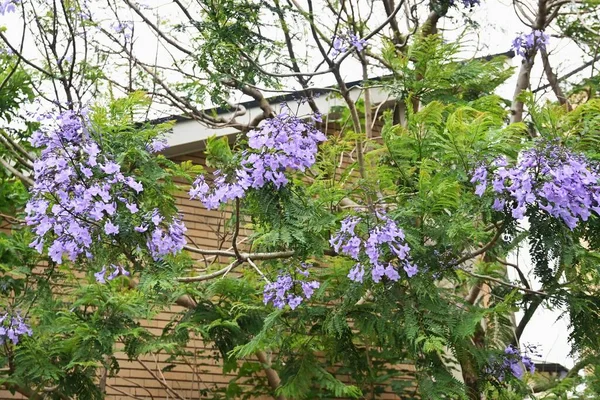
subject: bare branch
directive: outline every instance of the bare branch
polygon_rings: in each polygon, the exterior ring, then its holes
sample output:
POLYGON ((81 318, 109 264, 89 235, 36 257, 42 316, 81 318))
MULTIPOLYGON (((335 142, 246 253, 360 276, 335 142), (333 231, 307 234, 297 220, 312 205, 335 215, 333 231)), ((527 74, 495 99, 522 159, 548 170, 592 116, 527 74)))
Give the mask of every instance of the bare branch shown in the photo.
POLYGON ((244 262, 237 259, 226 267, 222 269, 212 273, 204 275, 191 277, 181 277, 175 279, 178 281, 184 283, 199 282, 209 280, 224 275, 228 273, 244 262))
MULTIPOLYGON (((284 258, 289 258, 294 256, 295 252, 293 251, 280 251, 282 252, 262 253, 240 253, 240 259, 245 262, 248 258, 252 258, 254 260, 266 260, 284 258)), ((189 246, 184 246, 184 249, 198 254, 213 256, 220 256, 233 258, 237 258, 235 252, 223 250, 217 250, 201 249, 189 246)))
MULTIPOLYGON (((280 384, 280 379, 276 371, 271 368, 271 363, 270 359, 264 351, 258 351, 255 353, 259 361, 262 365, 266 375, 269 385, 274 392, 279 388, 280 384)), ((286 400, 285 396, 281 394, 275 398, 278 400, 286 400)))
POLYGON ((34 185, 34 184, 33 180, 23 174, 16 169, 5 160, 2 158, 0 158, 0 164, 7 170, 12 174, 19 179, 28 187, 30 187, 34 185))
MULTIPOLYGON (((561 82, 573 76, 587 68, 591 66, 595 63, 600 60, 600 53, 594 57, 594 58, 590 60, 566 74, 562 76, 557 78, 557 82, 561 82)), ((550 83, 549 83, 532 90, 533 94, 551 87, 550 83)))
POLYGON ((270 283, 270 281, 258 267, 250 258, 246 258, 248 259, 246 260, 257 272, 267 283, 270 283))
POLYGON ((546 293, 515 285, 497 278, 492 277, 475 273, 469 271, 464 269, 459 269, 468 275, 485 281, 489 281, 497 283, 526 293, 533 294, 544 297, 548 297, 550 295, 546 293))
POLYGON ((498 258, 496 258, 496 261, 503 265, 508 266, 514 268, 519 276, 521 283, 528 289, 532 288, 529 284, 529 283, 521 269, 520 269, 518 265, 511 263, 505 261, 498 258))
POLYGON ((469 260, 486 252, 495 245, 495 244, 500 237, 503 231, 503 227, 497 228, 496 233, 488 243, 479 249, 471 253, 465 255, 459 259, 451 263, 450 266, 457 266, 469 260))
POLYGON ((174 40, 170 38, 163 32, 153 23, 152 23, 138 7, 129 0, 123 0, 136 14, 140 16, 145 23, 153 30, 155 31, 158 36, 177 49, 185 54, 189 56, 193 56, 193 52, 190 50, 182 46, 174 40))
POLYGON ((568 99, 562 90, 558 82, 557 76, 552 69, 549 59, 547 51, 545 49, 541 49, 540 51, 544 69, 544 71, 549 83, 560 104, 566 106, 567 110, 571 109, 568 99))

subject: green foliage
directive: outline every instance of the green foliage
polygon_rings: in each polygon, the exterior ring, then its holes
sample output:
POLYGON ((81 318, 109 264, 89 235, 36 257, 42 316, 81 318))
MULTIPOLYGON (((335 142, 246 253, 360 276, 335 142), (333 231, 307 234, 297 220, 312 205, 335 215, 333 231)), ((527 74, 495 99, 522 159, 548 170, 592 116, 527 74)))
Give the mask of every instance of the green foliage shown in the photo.
POLYGON ((504 57, 498 57, 488 61, 473 59, 464 61, 456 59, 460 48, 460 41, 444 43, 442 37, 435 35, 427 36, 418 36, 405 54, 399 54, 391 44, 384 49, 383 56, 391 66, 394 77, 391 86, 392 93, 401 99, 416 98, 426 103, 437 100, 447 103, 458 103, 475 100, 481 96, 490 93, 513 74, 513 69, 506 66, 504 57))
POLYGON ((17 56, 7 54, 0 51, 0 118, 9 122, 18 115, 19 109, 22 105, 28 103, 34 99, 34 93, 31 84, 31 80, 29 74, 19 65, 19 61, 17 56))

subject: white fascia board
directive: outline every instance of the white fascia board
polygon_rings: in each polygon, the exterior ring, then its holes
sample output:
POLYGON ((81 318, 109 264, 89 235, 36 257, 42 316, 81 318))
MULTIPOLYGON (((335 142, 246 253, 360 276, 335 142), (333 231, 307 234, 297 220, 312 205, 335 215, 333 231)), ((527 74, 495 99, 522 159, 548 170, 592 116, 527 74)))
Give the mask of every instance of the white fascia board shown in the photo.
MULTIPOLYGON (((211 128, 195 120, 185 120, 176 122, 171 133, 166 137, 170 147, 164 151, 165 155, 171 157, 195 152, 203 150, 206 139, 212 136, 224 136, 233 135, 239 132, 235 129, 230 127, 224 128, 211 128)), ((337 96, 333 97, 329 97, 324 94, 314 99, 317 106, 323 114, 328 114, 332 107, 345 105, 345 101, 337 96)), ((304 101, 301 105, 299 100, 289 100, 286 103, 291 110, 300 117, 310 116, 313 113, 308 103, 304 101)), ((235 118, 241 124, 248 124, 257 116, 262 114, 262 110, 257 106, 256 107, 248 108, 243 116, 235 118)), ((370 92, 372 104, 378 104, 389 99, 389 95, 379 88, 370 88, 370 92)), ((355 87, 350 89, 351 98, 355 101, 362 95, 364 90, 361 88, 355 87)), ((219 114, 226 119, 232 117, 233 113, 219 114)), ((279 104, 272 104, 274 108, 279 109, 279 104)))

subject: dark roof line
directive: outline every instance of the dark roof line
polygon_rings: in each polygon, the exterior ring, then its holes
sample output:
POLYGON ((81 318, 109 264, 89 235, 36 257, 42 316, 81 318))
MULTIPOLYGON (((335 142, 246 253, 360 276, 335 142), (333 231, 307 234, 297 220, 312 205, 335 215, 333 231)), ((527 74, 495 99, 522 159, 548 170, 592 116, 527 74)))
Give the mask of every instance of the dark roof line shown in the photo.
POLYGON ((569 372, 569 369, 558 363, 535 363, 535 370, 538 372, 555 372, 553 373, 569 372))
MULTIPOLYGON (((297 91, 286 94, 275 96, 266 99, 272 102, 285 102, 293 100, 298 100, 303 97, 302 92, 304 91, 297 91)), ((191 120, 192 118, 185 115, 173 115, 159 118, 149 121, 152 124, 157 124, 169 121, 181 122, 191 120)), ((491 61, 494 58, 504 56, 511 59, 515 57, 515 53, 512 49, 505 52, 477 58, 479 60, 491 61)), ((231 112, 231 108, 221 107, 221 106, 203 110, 208 114, 215 114, 219 115, 231 112)), ((308 89, 315 95, 320 95, 330 92, 329 88, 334 88, 334 85, 326 88, 322 88, 308 89)), ((256 100, 248 100, 239 104, 246 108, 254 108, 259 106, 259 102, 256 100)), ((384 75, 368 79, 369 81, 380 82, 392 76, 390 75, 384 75)), ((345 83, 347 87, 350 88, 357 86, 363 83, 363 79, 345 83)))

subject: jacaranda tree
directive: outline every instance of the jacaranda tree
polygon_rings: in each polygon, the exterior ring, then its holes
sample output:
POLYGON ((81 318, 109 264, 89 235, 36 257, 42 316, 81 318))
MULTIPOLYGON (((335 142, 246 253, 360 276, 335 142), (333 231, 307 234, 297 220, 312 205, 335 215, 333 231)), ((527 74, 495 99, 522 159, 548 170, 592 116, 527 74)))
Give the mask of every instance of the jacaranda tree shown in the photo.
POLYGON ((178 0, 150 1, 118 0, 0 0, 0 109, 0 386, 33 399, 104 398, 108 376, 119 375, 118 350, 134 360, 145 354, 167 354, 173 362, 186 358, 186 344, 196 335, 219 351, 224 372, 238 374, 226 386, 201 394, 207 398, 377 398, 388 388, 402 398, 445 399, 534 399, 543 389, 545 398, 597 398, 600 388, 600 269, 600 105, 597 74, 582 80, 578 73, 595 64, 600 35, 596 0, 514 0, 513 8, 523 23, 521 36, 507 39, 505 55, 465 58, 464 42, 484 28, 471 17, 481 1, 343 0, 178 0), (570 322, 569 340, 578 363, 561 382, 535 383, 536 344, 521 343, 522 332, 536 313, 549 306, 562 310, 570 322), (215 129, 236 127, 235 141, 217 136, 206 141, 206 166, 172 162, 162 154, 173 123, 149 122, 161 112, 184 115, 215 129), (227 242, 221 250, 203 248, 189 241, 175 195, 183 191, 201 207, 224 210, 227 242), (550 48, 556 39, 580 49, 585 59, 574 71, 558 77, 550 48), (184 309, 158 336, 140 323, 175 305, 184 309), (535 284, 507 256, 526 243, 530 250, 535 284), (313 111, 305 116, 272 96, 292 92, 313 111), (503 99, 496 90, 512 76, 517 76, 513 99, 503 99), (254 99, 262 112, 250 119, 239 99, 254 99), (536 87, 531 78, 536 60, 542 64, 545 82, 536 87), (463 27, 465 33, 449 38, 439 21, 463 27), (344 105, 319 109, 318 95, 344 105), (384 103, 372 101, 374 91, 388 95, 384 103), (399 365, 415 366, 408 380, 399 365), (205 111, 217 106, 230 111, 227 115, 205 111), (351 88, 346 77, 356 75, 360 82, 351 88), (516 324, 512 316, 518 309, 525 314, 516 324), (239 241, 242 227, 253 233, 239 241), (518 68, 509 67, 508 58, 520 61, 518 68), (199 261, 191 255, 211 257, 211 262, 199 261), (520 279, 509 280, 509 269, 520 279))

